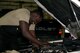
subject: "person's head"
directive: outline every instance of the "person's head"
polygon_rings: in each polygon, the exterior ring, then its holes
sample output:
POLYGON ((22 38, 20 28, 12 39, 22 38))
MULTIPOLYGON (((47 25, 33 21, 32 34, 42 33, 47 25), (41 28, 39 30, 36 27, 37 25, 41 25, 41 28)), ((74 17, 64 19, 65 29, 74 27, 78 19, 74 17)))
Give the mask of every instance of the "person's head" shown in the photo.
POLYGON ((41 21, 43 16, 43 13, 42 12, 38 10, 33 10, 35 11, 31 11, 31 18, 32 22, 36 23, 35 24, 41 21))

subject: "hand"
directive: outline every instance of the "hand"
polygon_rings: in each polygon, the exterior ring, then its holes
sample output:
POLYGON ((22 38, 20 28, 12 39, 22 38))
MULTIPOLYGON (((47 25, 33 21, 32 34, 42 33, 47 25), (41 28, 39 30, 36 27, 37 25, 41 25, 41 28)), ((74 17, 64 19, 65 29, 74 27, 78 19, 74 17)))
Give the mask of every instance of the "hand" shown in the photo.
POLYGON ((34 43, 32 43, 33 46, 37 48, 39 48, 39 45, 38 45, 34 43))

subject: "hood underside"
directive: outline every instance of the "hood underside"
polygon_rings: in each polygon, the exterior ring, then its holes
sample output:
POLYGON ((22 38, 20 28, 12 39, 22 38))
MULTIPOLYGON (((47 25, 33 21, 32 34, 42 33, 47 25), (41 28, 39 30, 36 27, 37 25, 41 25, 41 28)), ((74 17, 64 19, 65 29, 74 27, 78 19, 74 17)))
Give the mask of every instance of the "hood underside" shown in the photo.
POLYGON ((65 28, 70 31, 71 34, 74 38, 78 38, 80 34, 79 35, 80 29, 79 31, 80 27, 80 25, 79 27, 80 23, 79 25, 80 21, 80 17, 79 19, 80 15, 80 8, 75 5, 73 5, 75 4, 70 1, 72 0, 59 0, 61 1, 57 0, 34 0, 39 6, 49 14, 56 20, 65 28))

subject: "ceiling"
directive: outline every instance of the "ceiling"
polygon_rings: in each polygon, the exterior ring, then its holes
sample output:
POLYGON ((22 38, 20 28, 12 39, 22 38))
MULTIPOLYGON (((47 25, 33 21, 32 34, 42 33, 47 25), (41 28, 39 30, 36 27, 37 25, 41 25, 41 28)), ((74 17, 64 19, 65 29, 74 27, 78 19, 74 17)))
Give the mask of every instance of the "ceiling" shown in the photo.
POLYGON ((37 7, 36 2, 35 4, 34 0, 0 0, 0 9, 14 9, 24 7, 24 8, 28 8, 29 10, 33 9, 37 7))
POLYGON ((1 1, 21 1, 30 2, 34 2, 34 0, 0 0, 1 1))

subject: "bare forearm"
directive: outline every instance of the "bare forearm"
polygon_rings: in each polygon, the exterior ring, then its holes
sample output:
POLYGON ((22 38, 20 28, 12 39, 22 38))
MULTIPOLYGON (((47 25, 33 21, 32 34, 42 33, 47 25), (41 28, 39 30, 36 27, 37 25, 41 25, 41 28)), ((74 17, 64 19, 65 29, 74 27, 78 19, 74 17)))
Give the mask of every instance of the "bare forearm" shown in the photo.
POLYGON ((29 30, 32 35, 32 36, 36 38, 35 31, 33 30, 29 30))
POLYGON ((31 33, 29 30, 29 24, 23 21, 20 21, 20 27, 24 37, 25 37, 32 42, 36 44, 41 45, 41 42, 36 39, 31 33))
POLYGON ((31 36, 33 35, 29 32, 24 31, 23 33, 23 37, 24 36, 32 42, 37 44, 40 45, 41 45, 41 42, 38 40, 33 36, 31 36))

